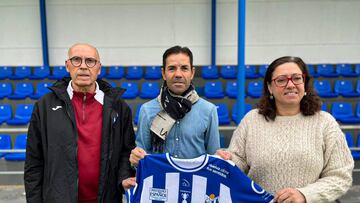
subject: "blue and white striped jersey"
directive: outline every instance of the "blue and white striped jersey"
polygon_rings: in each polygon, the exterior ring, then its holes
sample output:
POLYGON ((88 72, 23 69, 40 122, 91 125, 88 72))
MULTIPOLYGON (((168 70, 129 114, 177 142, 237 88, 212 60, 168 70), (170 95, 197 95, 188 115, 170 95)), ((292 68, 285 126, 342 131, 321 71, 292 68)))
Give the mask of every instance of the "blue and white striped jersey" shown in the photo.
POLYGON ((273 202, 273 196, 264 190, 249 178, 231 161, 226 161, 215 156, 205 155, 192 159, 179 159, 172 157, 167 153, 165 154, 155 154, 147 156, 139 162, 136 176, 137 186, 127 192, 127 198, 129 203, 185 203, 246 203, 268 203, 273 202))

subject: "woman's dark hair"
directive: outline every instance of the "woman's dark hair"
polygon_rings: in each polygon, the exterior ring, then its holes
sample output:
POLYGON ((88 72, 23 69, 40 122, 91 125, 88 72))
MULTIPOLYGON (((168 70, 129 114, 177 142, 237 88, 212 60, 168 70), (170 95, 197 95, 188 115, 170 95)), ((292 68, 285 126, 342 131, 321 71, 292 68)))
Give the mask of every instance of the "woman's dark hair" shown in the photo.
POLYGON ((188 55, 190 59, 190 64, 192 69, 193 65, 193 55, 189 48, 187 47, 183 47, 176 45, 178 46, 174 46, 166 50, 163 55, 163 67, 161 68, 165 68, 166 66, 166 60, 169 55, 182 53, 188 55))
POLYGON ((257 106, 259 110, 259 114, 263 115, 267 121, 271 120, 275 120, 276 114, 276 108, 275 99, 270 99, 270 93, 268 89, 268 85, 271 84, 272 80, 273 73, 277 67, 285 63, 294 63, 298 65, 302 72, 305 76, 305 82, 304 87, 306 94, 302 99, 300 103, 300 110, 302 114, 306 116, 313 115, 321 109, 321 101, 319 97, 315 92, 312 86, 312 82, 306 65, 302 59, 298 57, 284 56, 273 61, 269 66, 267 70, 264 78, 263 87, 263 94, 257 106))

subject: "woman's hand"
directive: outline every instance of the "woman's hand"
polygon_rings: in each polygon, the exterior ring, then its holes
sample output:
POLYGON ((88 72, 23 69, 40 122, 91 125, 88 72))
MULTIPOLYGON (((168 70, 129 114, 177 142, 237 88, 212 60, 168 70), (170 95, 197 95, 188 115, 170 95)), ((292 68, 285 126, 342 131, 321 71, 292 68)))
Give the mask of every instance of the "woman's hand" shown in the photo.
POLYGON ((281 203, 306 203, 306 200, 304 196, 301 192, 296 189, 292 188, 287 188, 277 191, 274 197, 274 202, 281 203))

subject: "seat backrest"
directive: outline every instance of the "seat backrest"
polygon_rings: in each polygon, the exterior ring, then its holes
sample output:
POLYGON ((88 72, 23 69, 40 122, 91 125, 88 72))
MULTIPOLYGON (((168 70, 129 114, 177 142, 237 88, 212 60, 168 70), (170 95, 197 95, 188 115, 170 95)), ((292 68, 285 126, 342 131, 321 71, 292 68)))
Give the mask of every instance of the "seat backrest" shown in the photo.
POLYGON ((248 90, 249 94, 250 92, 255 93, 262 93, 263 89, 263 82, 261 81, 252 81, 248 83, 248 90))
POLYGON ((21 134, 17 135, 15 140, 14 149, 26 149, 26 145, 27 135, 25 134, 21 134))
POLYGON ((267 65, 263 64, 265 65, 260 65, 259 68, 259 72, 260 76, 265 77, 266 73, 267 70, 269 65, 267 65))
POLYGON ((0 79, 4 79, 10 77, 8 76, 12 75, 12 70, 14 70, 10 67, 5 66, 1 66, 0 69, 0 79))
POLYGON ((98 76, 99 80, 100 79, 104 78, 107 73, 107 69, 104 65, 103 67, 102 65, 100 73, 98 76))
POLYGON ((14 117, 20 119, 29 119, 31 116, 33 110, 33 106, 35 105, 32 104, 17 104, 16 107, 16 111, 14 117))
POLYGON ((205 90, 203 91, 207 92, 211 92, 214 93, 223 92, 223 89, 222 82, 218 81, 212 82, 209 81, 205 83, 205 90))
POLYGON ((123 78, 125 73, 124 68, 125 67, 119 66, 110 66, 107 74, 105 77, 111 79, 118 79, 123 78))
POLYGON ((30 77, 37 79, 42 79, 48 77, 49 73, 50 75, 50 70, 48 66, 36 66, 38 67, 34 67, 32 76, 30 77))
POLYGON ((138 96, 139 92, 138 87, 138 83, 134 82, 125 82, 121 83, 121 88, 127 89, 126 90, 122 96, 122 98, 128 99, 135 98, 138 96))
POLYGON ((161 67, 159 66, 147 66, 145 69, 145 73, 144 77, 145 79, 149 79, 154 80, 161 79, 162 75, 161 71, 161 67))
POLYGON ((352 81, 348 80, 336 80, 334 90, 336 91, 334 92, 340 93, 344 93, 353 92, 353 86, 352 81))
POLYGON ((65 66, 54 66, 52 69, 52 73, 49 78, 54 79, 60 79, 64 77, 65 76, 69 76, 69 74, 66 69, 65 66))
POLYGON ((333 92, 332 89, 330 82, 331 81, 325 80, 314 80, 314 89, 319 93, 324 93, 333 92))
POLYGON ((7 83, 0 83, 0 98, 2 98, 7 97, 7 96, 12 94, 12 87, 11 83, 5 82, 7 83))
POLYGON ((255 65, 246 65, 245 68, 245 72, 246 78, 257 78, 258 76, 257 72, 256 67, 255 65))
POLYGON ((348 102, 334 102, 332 105, 332 111, 331 109, 332 114, 335 118, 344 117, 352 117, 354 115, 352 109, 352 104, 348 102))
POLYGON ((360 117, 360 102, 358 102, 356 106, 355 116, 356 115, 359 119, 360 117))
POLYGON ((21 81, 20 83, 16 83, 16 88, 15 86, 14 94, 18 95, 22 95, 27 96, 33 93, 33 87, 32 83, 26 82, 22 83, 21 81))
POLYGON ((212 65, 207 65, 209 66, 203 66, 201 69, 201 74, 202 78, 207 79, 218 79, 219 77, 218 68, 216 66, 212 65))
POLYGON ((220 74, 222 78, 227 79, 235 79, 237 76, 237 70, 235 66, 231 65, 224 65, 226 66, 222 66, 220 70, 220 74))
POLYGON ((160 88, 159 83, 155 82, 143 82, 141 88, 140 97, 143 98, 154 98, 159 95, 160 91, 160 88))
POLYGON ((359 93, 360 93, 360 80, 358 80, 356 84, 356 92, 359 93))
POLYGON ((127 69, 126 79, 141 79, 143 76, 143 68, 138 66, 129 66, 127 69))
POLYGON ((16 67, 15 69, 14 76, 19 79, 21 79, 28 78, 31 74, 31 68, 27 66, 23 66, 19 67, 16 67))
POLYGON ((341 75, 345 76, 353 72, 351 64, 337 64, 336 67, 336 72, 340 74, 341 75))
POLYGON ((347 143, 348 147, 354 147, 354 143, 352 135, 350 132, 345 132, 345 136, 347 143))
POLYGON ((11 140, 11 136, 6 134, 0 134, 0 149, 11 149, 12 145, 11 140))
POLYGON ((12 108, 10 104, 0 104, 0 123, 5 121, 11 119, 12 115, 12 108))
POLYGON ((52 83, 46 82, 40 82, 36 85, 36 89, 35 92, 41 94, 45 94, 51 91, 51 90, 47 88, 52 86, 52 83))

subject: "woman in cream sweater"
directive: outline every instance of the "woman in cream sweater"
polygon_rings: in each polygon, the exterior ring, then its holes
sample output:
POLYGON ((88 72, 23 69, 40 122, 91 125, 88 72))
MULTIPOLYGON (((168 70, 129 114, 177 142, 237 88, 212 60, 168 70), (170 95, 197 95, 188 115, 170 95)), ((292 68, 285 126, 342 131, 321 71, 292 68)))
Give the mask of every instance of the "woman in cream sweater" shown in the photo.
POLYGON ((252 179, 268 191, 274 194, 276 202, 292 203, 331 202, 347 192, 352 183, 352 170, 354 166, 354 162, 346 143, 344 135, 335 119, 328 112, 320 111, 321 105, 319 97, 314 93, 306 66, 301 58, 285 56, 275 60, 269 66, 264 79, 264 92, 257 109, 251 111, 244 117, 234 133, 229 148, 225 151, 220 151, 216 153, 226 159, 230 159, 252 179))

